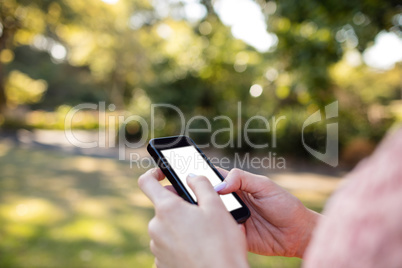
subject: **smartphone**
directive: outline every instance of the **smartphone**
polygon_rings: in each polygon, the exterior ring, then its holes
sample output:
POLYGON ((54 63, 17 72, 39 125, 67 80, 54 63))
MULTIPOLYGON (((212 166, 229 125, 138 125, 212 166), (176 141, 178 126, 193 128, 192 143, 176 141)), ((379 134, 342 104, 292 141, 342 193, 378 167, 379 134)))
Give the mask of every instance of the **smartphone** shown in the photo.
MULTIPOLYGON (((186 136, 174 136, 172 137, 167 137, 151 139, 147 147, 148 151, 167 178, 180 196, 192 204, 197 204, 197 200, 194 193, 187 184, 186 179, 190 173, 207 177, 210 181, 212 185, 216 185, 225 180, 200 149, 196 145, 192 139, 186 136)), ((246 222, 250 215, 250 211, 236 193, 232 193, 220 196, 227 209, 238 223, 246 222)))

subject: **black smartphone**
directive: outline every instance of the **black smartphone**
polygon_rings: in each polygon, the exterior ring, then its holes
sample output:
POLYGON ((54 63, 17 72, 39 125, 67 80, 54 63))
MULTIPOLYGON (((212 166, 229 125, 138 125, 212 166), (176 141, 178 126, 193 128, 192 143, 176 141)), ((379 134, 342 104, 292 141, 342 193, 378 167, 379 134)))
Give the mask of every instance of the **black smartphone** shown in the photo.
MULTIPOLYGON (((171 137, 167 137, 151 139, 147 147, 148 151, 167 178, 171 183, 179 195, 190 203, 197 204, 196 196, 187 184, 186 179, 190 173, 207 177, 213 185, 219 184, 224 179, 203 153, 196 145, 192 139, 186 136, 175 136, 171 137)), ((250 211, 236 193, 229 194, 220 196, 227 209, 238 223, 246 222, 250 215, 250 211)))

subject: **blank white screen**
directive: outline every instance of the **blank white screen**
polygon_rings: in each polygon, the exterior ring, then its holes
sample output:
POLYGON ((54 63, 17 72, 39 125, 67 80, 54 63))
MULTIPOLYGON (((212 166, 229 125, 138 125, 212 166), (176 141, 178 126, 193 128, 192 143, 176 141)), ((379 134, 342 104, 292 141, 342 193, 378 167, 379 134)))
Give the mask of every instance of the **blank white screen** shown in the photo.
MULTIPOLYGON (((187 184, 186 179, 189 173, 193 173, 193 174, 207 177, 210 181, 212 185, 220 184, 221 180, 207 163, 201 155, 195 148, 193 145, 184 147, 162 150, 161 151, 163 155, 175 172, 187 190, 195 201, 197 200, 195 195, 192 191, 187 184)), ((228 211, 232 211, 241 207, 241 205, 231 193, 226 195, 222 195, 220 196, 222 200, 228 211)))

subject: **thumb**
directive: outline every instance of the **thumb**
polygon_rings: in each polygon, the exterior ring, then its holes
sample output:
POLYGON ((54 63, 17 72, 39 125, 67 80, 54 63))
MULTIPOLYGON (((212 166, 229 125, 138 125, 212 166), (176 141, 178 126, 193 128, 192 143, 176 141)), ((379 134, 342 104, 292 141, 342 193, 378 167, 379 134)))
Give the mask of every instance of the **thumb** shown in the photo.
POLYGON ((246 172, 240 169, 234 168, 228 174, 224 181, 220 184, 215 186, 215 188, 219 194, 227 194, 233 192, 239 191, 240 190, 252 194, 256 194, 262 191, 266 191, 275 187, 275 183, 266 177, 246 172))
POLYGON ((204 176, 197 176, 193 174, 189 174, 187 178, 187 183, 196 196, 198 205, 202 207, 202 206, 211 207, 215 207, 220 205, 224 207, 224 206, 219 196, 214 189, 210 181, 204 176))

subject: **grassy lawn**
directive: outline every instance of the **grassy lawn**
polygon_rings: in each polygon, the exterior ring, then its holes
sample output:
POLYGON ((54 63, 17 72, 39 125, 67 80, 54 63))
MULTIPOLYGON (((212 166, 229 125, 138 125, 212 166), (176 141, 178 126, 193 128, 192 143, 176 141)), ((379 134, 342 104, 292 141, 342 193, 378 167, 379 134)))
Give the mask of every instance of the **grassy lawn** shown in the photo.
MULTIPOLYGON (((3 142, 0 146, 0 267, 133 267, 137 268, 153 266, 153 257, 148 248, 149 242, 146 225, 153 215, 153 210, 150 203, 137 187, 137 177, 145 170, 131 169, 129 163, 110 159, 68 155, 61 152, 16 148, 3 142)), ((253 267, 300 267, 301 260, 293 258, 266 257, 249 254, 249 260, 253 267)), ((321 206, 322 201, 309 204, 317 209, 321 206)))

